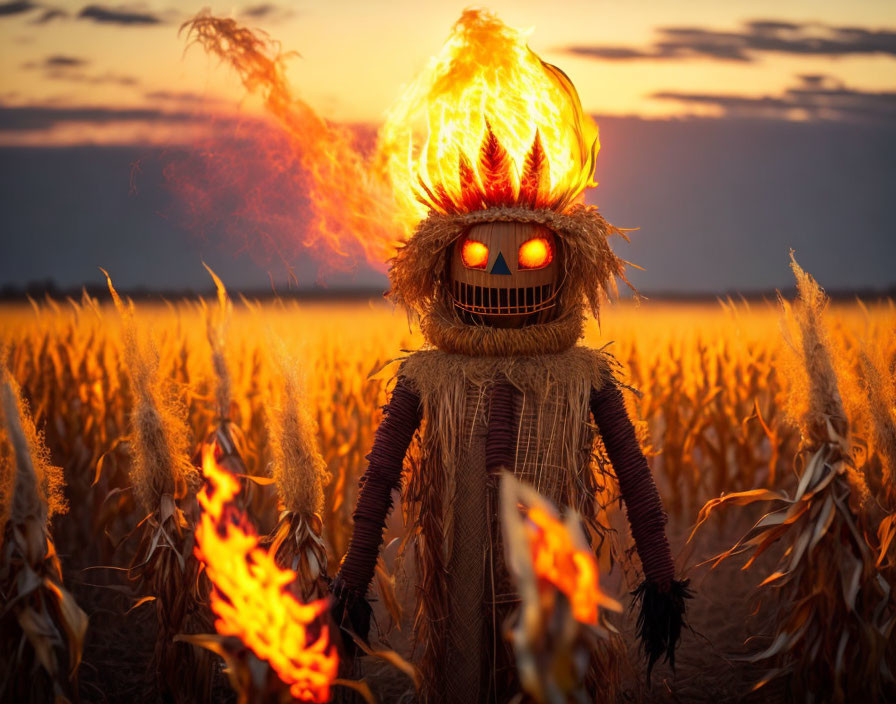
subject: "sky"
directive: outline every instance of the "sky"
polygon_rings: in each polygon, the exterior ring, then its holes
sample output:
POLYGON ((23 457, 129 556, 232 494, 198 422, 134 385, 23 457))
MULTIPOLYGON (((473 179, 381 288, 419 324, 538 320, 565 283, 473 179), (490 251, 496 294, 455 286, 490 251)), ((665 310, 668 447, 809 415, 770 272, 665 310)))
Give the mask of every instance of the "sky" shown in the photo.
MULTIPOLYGON (((602 130, 597 189, 588 197, 621 224, 640 227, 626 251, 650 271, 641 286, 673 291, 763 288, 786 285, 788 247, 798 245, 835 287, 887 287, 896 281, 885 261, 896 261, 896 230, 886 215, 896 182, 896 4, 891 1, 813 2, 798 0, 671 1, 491 2, 486 5, 511 26, 530 29, 529 46, 569 75, 602 130)), ((273 263, 206 230, 199 236, 174 216, 165 181, 165 159, 206 139, 217 115, 260 116, 261 106, 246 94, 235 75, 178 34, 179 25, 204 7, 182 2, 107 3, 23 1, 0 3, 0 201, 4 226, 0 286, 50 278, 67 286, 95 279, 98 265, 118 265, 131 286, 182 287, 201 274, 198 257, 214 260, 244 286, 263 285, 289 263, 309 281, 322 281, 320 267, 288 252, 288 262, 273 263), (138 189, 134 188, 132 164, 144 164, 138 189)), ((295 92, 329 121, 376 126, 392 102, 442 44, 467 2, 322 1, 211 5, 211 10, 265 31, 298 55, 288 61, 288 77, 295 92)), ((380 285, 384 277, 361 261, 348 273, 322 276, 333 285, 380 285)), ((304 216, 296 207, 297 228, 304 216)))

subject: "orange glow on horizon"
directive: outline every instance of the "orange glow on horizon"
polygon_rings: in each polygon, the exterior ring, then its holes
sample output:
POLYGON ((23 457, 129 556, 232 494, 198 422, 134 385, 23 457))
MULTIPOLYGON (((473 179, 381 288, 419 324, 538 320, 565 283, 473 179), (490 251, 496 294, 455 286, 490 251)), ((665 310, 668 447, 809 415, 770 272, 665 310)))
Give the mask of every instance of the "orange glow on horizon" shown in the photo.
POLYGON ((283 682, 289 686, 290 694, 300 701, 322 703, 330 700, 330 685, 337 674, 338 656, 329 641, 328 627, 325 621, 328 605, 325 599, 302 605, 286 588, 297 577, 292 571, 280 569, 271 554, 259 546, 258 537, 250 526, 236 524, 232 503, 240 489, 239 480, 216 464, 213 444, 203 447, 202 471, 207 483, 197 497, 203 511, 196 532, 196 555, 204 564, 212 584, 211 607, 217 616, 215 627, 220 635, 237 637, 261 659, 267 661, 283 682))

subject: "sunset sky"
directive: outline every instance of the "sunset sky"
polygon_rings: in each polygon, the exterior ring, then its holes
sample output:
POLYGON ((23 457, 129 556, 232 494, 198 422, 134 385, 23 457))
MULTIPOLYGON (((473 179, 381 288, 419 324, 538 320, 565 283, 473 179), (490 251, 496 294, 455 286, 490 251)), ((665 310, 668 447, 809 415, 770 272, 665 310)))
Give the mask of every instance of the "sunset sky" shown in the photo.
MULTIPOLYGON (((622 252, 649 270, 635 275, 642 287, 673 291, 766 290, 789 283, 786 259, 790 246, 798 246, 834 288, 886 287, 895 284, 896 234, 890 213, 896 185, 896 4, 891 0, 824 2, 804 0, 572 1, 496 0, 485 5, 511 27, 531 29, 530 47, 569 75, 602 130, 597 172, 601 186, 590 197, 617 224, 642 228, 622 252)), ((0 207, 4 212, 0 284, 18 286, 50 278, 67 287, 97 279, 97 266, 117 267, 126 286, 186 287, 198 276, 200 256, 215 262, 239 286, 266 286, 272 265, 222 245, 214 231, 197 237, 173 218, 163 173, 172 149, 191 149, 207 136, 216 116, 254 117, 262 112, 257 99, 248 97, 235 74, 178 35, 179 26, 203 8, 203 4, 158 1, 124 4, 26 0, 0 3, 0 207), (139 194, 132 180, 134 163, 142 166, 139 194)), ((399 93, 439 49, 468 2, 332 1, 243 3, 210 6, 211 11, 264 31, 300 56, 289 59, 288 77, 294 92, 330 121, 376 126, 399 93)), ((346 285, 381 285, 384 276, 359 261, 346 285)), ((308 280, 315 280, 318 269, 301 259, 296 270, 308 280)))
MULTIPOLYGON (((664 117, 778 110, 791 119, 806 119, 807 90, 848 88, 856 103, 896 89, 896 3, 885 0, 816 3, 808 0, 698 1, 687 2, 574 0, 565 2, 498 1, 487 4, 510 26, 532 29, 530 45, 547 60, 562 66, 578 87, 585 109, 595 114, 664 117)), ((0 3, 0 40, 3 78, 0 99, 4 108, 42 107, 45 122, 36 121, 33 129, 2 130, 0 137, 5 144, 47 143, 170 141, 178 132, 179 113, 203 109, 255 108, 233 75, 194 47, 186 52, 177 27, 195 13, 184 3, 151 2, 122 5, 53 1, 0 3), (59 108, 107 108, 107 114, 64 112, 59 108), (154 120, 156 111, 171 114, 168 120, 154 120)), ((389 105, 442 43, 467 2, 398 0, 392 2, 338 1, 211 6, 216 14, 233 15, 281 40, 284 48, 302 54, 291 61, 289 77, 296 91, 323 115, 337 121, 377 123, 389 105)))

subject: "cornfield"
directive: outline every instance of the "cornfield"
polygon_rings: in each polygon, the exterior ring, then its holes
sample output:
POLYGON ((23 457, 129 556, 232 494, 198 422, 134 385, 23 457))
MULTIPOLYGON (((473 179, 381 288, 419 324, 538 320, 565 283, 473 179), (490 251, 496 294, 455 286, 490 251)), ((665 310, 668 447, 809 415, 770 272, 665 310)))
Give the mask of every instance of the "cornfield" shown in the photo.
MULTIPOLYGON (((284 530, 277 486, 282 484, 283 446, 271 429, 303 425, 313 431, 328 474, 318 526, 309 512, 308 530, 323 537, 330 576, 347 548, 358 484, 398 359, 423 343, 402 312, 381 303, 236 302, 224 328, 209 328, 211 301, 136 304, 131 321, 86 295, 80 300, 46 301, 0 307, 0 347, 54 464, 62 468, 68 512, 52 519, 51 530, 66 587, 89 618, 77 681, 71 681, 84 701, 190 701, 190 695, 161 689, 153 667, 183 651, 159 646, 165 626, 158 622, 160 575, 134 574, 135 565, 146 571, 148 530, 169 520, 183 527, 176 548, 189 559, 193 521, 189 487, 171 489, 178 505, 165 513, 164 491, 150 500, 134 491, 132 472, 144 451, 131 420, 141 403, 133 375, 134 335, 142 341, 164 415, 177 411, 189 434, 177 451, 191 458, 225 420, 238 450, 245 489, 242 502, 261 536, 284 530), (299 395, 310 416, 306 423, 283 412, 299 395), (226 388, 222 388, 222 363, 228 368, 226 388)), ((697 594, 674 676, 667 666, 657 667, 662 684, 648 689, 634 645, 632 618, 625 614, 608 617, 632 648, 617 665, 627 701, 783 701, 787 687, 770 682, 757 694, 751 691, 769 668, 749 657, 771 645, 774 635, 763 620, 774 584, 758 587, 759 602, 749 599, 761 576, 724 563, 712 571, 701 563, 729 548, 761 515, 753 506, 712 519, 714 531, 700 530, 692 543, 686 541, 703 505, 725 494, 758 490, 794 495, 802 479, 795 458, 806 456, 806 433, 789 420, 800 377, 789 372, 793 356, 779 327, 780 311, 775 302, 725 301, 711 304, 619 303, 604 310, 600 327, 591 322, 584 343, 609 350, 620 363, 632 414, 670 517, 670 537, 682 571, 690 575, 697 594)), ((886 449, 896 412, 896 306, 891 302, 835 304, 826 313, 830 345, 850 430, 849 452, 866 453, 852 465, 869 468, 868 491, 890 504, 853 508, 870 516, 858 532, 883 574, 893 581, 894 529, 892 467, 876 457, 886 449)), ((387 544, 376 582, 375 617, 383 650, 407 651, 409 586, 390 542, 404 533, 397 510, 387 528, 387 544)), ((639 580, 623 513, 611 486, 600 517, 610 542, 600 550, 601 589, 623 602, 639 580)), ((380 701, 412 700, 411 680, 391 667, 367 666, 367 683, 380 701)), ((5 525, 13 492, 13 462, 4 443, 0 513, 5 525)), ((234 697, 224 676, 216 670, 213 682, 194 686, 218 702, 234 697)), ((204 585, 187 567, 182 576, 200 593, 204 585)), ((827 576, 810 567, 808 577, 822 585, 827 576)), ((771 572, 774 564, 767 555, 756 559, 771 572)), ((891 600, 882 616, 893 617, 891 600)))

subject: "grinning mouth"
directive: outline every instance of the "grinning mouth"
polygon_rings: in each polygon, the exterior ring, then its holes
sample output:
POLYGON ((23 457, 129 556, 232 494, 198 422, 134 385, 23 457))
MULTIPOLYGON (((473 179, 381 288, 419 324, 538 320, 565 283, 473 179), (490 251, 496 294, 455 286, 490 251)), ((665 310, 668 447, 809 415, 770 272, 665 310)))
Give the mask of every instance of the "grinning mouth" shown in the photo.
POLYGON ((516 288, 483 287, 455 281, 450 290, 455 305, 466 312, 487 315, 516 315, 534 313, 550 308, 556 304, 556 286, 552 283, 535 286, 516 288))

